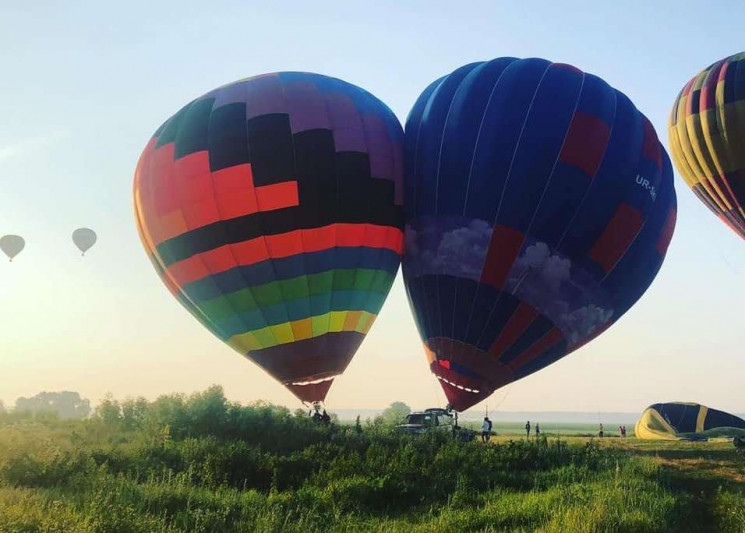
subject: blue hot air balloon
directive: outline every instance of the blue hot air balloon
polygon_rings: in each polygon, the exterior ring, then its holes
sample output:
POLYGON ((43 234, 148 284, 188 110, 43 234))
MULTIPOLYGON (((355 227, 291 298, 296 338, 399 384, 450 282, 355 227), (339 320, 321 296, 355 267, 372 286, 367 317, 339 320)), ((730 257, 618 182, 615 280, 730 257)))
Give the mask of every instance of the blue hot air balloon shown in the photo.
POLYGON ((420 96, 408 118, 405 130, 405 198, 406 236, 403 271, 407 292, 432 371, 440 381, 451 406, 462 411, 489 396, 494 390, 548 366, 603 332, 630 308, 651 284, 663 261, 676 224, 676 201, 670 161, 651 124, 626 96, 597 77, 569 65, 534 59, 503 58, 465 65, 431 84, 420 96))

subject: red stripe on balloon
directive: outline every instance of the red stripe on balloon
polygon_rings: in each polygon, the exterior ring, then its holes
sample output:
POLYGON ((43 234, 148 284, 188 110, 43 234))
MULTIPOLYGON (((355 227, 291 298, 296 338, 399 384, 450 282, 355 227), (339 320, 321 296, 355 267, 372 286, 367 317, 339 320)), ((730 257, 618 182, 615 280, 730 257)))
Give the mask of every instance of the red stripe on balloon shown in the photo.
POLYGON ((542 337, 508 364, 509 367, 514 370, 530 362, 558 344, 563 340, 563 336, 561 332, 558 328, 554 327, 542 337))
POLYGON ((174 161, 174 143, 169 143, 156 148, 149 145, 146 149, 148 160, 152 159, 152 164, 142 169, 142 180, 147 181, 152 180, 152 176, 159 176, 152 183, 153 190, 154 212, 146 212, 145 223, 156 228, 154 242, 156 246, 169 239, 182 234, 186 227, 191 230, 229 219, 266 211, 270 211, 299 205, 297 181, 289 181, 258 187, 254 185, 251 165, 247 163, 211 172, 208 151, 195 152, 174 161))
POLYGON ((492 344, 488 351, 493 356, 498 358, 503 353, 523 334, 539 314, 537 310, 526 303, 521 302, 510 317, 502 330, 492 344))
POLYGON ((644 220, 642 213, 637 209, 623 202, 618 207, 615 213, 603 232, 589 253, 589 258, 598 264, 606 273, 611 271, 623 256, 639 232, 643 224, 644 220))
POLYGON ((610 136, 610 127, 598 117, 585 112, 578 111, 574 115, 565 139, 559 158, 560 162, 572 165, 580 169, 591 178, 595 175, 604 155, 610 136))
POLYGON ((368 224, 352 224, 341 223, 317 228, 296 230, 282 234, 259 237, 235 244, 222 246, 193 256, 170 265, 166 271, 169 278, 179 287, 202 278, 240 266, 246 266, 270 259, 274 259, 330 249, 336 247, 361 247, 386 248, 401 254, 403 249, 403 232, 398 228, 368 224))
POLYGON ((496 225, 493 229, 484 266, 482 270, 480 281, 496 288, 501 289, 512 267, 514 261, 518 255, 524 239, 524 234, 516 229, 506 226, 500 225, 496 225))
POLYGON ((665 255, 671 241, 676 223, 677 215, 676 209, 672 208, 669 212, 656 246, 658 253, 663 256, 665 255))
POLYGON ((659 140, 653 126, 645 117, 643 120, 644 135, 643 144, 643 152, 645 157, 650 160, 655 162, 658 168, 662 168, 662 152, 659 140))

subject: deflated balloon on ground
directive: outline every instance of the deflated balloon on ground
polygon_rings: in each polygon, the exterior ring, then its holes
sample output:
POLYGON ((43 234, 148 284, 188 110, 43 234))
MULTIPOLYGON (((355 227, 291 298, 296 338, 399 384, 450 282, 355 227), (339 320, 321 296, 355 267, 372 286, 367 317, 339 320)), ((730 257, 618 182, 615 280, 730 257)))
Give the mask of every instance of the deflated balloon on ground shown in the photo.
POLYGON ((726 437, 745 436, 745 420, 731 414, 695 403, 675 402, 659 403, 650 406, 643 412, 635 427, 635 436, 642 439, 661 440, 676 440, 681 439, 696 440, 720 437, 726 437))

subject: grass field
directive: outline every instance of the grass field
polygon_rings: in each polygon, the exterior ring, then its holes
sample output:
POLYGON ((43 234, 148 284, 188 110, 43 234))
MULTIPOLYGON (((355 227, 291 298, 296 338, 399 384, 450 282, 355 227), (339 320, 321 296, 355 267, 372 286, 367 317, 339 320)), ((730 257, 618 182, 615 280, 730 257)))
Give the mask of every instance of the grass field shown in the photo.
POLYGON ((13 414, 0 416, 0 532, 155 532, 472 531, 620 532, 695 531, 745 531, 745 463, 729 442, 645 442, 634 439, 571 437, 529 439, 501 434, 489 444, 453 442, 447 435, 404 436, 381 424, 316 426, 302 413, 265 405, 242 407, 226 401, 218 389, 187 397, 177 395, 138 405, 113 406, 90 421, 66 421, 13 414))

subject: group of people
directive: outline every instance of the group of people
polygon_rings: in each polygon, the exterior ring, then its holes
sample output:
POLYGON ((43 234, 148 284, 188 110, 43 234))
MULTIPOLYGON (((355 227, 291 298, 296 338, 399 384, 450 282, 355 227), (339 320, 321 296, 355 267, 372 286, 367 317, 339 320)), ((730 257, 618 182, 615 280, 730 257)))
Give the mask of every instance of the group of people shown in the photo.
MULTIPOLYGON (((620 425, 619 428, 619 436, 624 439, 627 435, 626 430, 626 426, 624 425, 620 425)), ((600 423, 599 426, 598 436, 601 438, 605 437, 604 436, 604 428, 602 423, 600 423)))
POLYGON ((331 417, 327 413, 325 408, 322 413, 317 409, 316 408, 311 416, 313 421, 317 423, 321 423, 328 426, 331 422, 331 417))
MULTIPOLYGON (((489 442, 492 434, 492 429, 493 425, 491 420, 486 415, 483 420, 481 437, 483 442, 489 442)), ((531 427, 530 420, 525 423, 526 437, 530 438, 531 427)), ((539 423, 535 423, 535 429, 534 429, 536 437, 540 436, 541 431, 539 423)))

